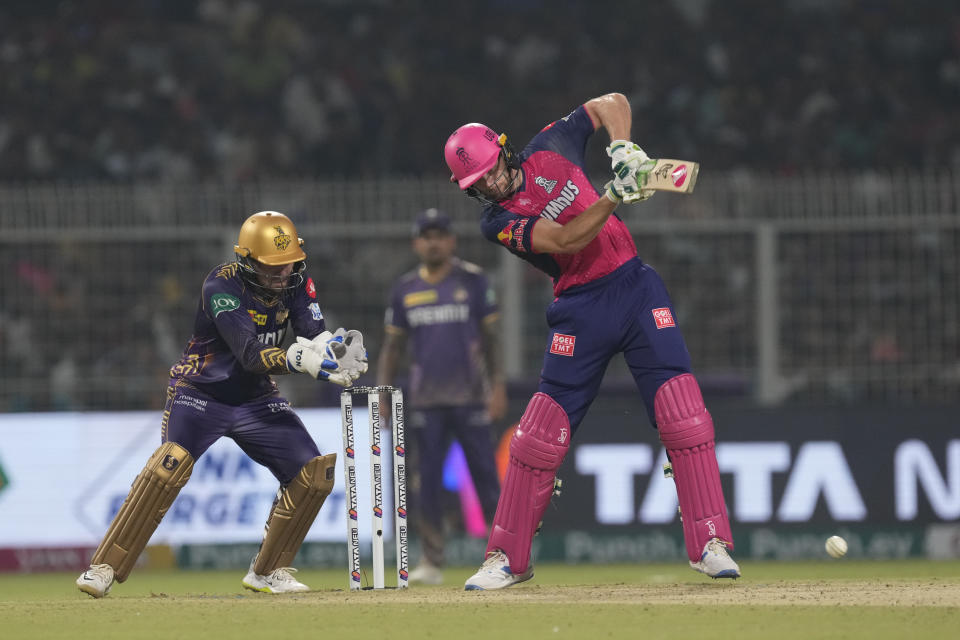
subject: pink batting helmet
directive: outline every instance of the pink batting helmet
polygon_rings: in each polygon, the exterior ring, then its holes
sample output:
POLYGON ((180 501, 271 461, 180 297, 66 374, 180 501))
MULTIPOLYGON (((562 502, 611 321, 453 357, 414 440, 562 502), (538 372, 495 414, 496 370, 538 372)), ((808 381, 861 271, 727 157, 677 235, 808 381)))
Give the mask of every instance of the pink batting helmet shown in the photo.
POLYGON ((477 123, 470 123, 462 126, 452 133, 446 142, 444 151, 446 163, 452 172, 451 181, 456 181, 462 190, 466 190, 496 164, 503 145, 502 138, 505 142, 505 136, 499 136, 487 126, 477 123))

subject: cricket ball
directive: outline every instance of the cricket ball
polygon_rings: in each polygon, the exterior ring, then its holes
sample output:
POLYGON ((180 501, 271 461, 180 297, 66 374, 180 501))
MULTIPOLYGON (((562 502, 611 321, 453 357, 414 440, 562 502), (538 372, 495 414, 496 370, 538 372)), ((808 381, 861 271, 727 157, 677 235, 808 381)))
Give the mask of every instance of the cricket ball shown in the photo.
POLYGON ((838 558, 842 557, 847 553, 848 547, 847 542, 842 537, 834 535, 830 537, 826 540, 825 547, 826 550, 829 555, 834 558, 838 558))

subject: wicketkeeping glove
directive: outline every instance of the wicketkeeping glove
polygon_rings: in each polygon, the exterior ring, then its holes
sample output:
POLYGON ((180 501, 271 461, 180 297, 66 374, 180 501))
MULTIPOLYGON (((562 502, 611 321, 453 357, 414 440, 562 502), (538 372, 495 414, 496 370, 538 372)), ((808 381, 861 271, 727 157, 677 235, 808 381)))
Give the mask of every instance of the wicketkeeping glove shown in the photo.
POLYGON ((363 343, 363 337, 361 332, 357 330, 347 330, 340 328, 334 333, 334 337, 340 337, 346 349, 345 354, 338 358, 340 365, 340 370, 350 372, 356 379, 368 371, 368 355, 363 343))
POLYGON ((342 371, 338 360, 346 353, 346 348, 342 343, 342 337, 338 338, 329 332, 323 332, 312 340, 302 337, 297 337, 297 342, 287 349, 287 365, 290 370, 309 374, 315 379, 328 381, 346 387, 351 386, 358 376, 348 371, 342 371))

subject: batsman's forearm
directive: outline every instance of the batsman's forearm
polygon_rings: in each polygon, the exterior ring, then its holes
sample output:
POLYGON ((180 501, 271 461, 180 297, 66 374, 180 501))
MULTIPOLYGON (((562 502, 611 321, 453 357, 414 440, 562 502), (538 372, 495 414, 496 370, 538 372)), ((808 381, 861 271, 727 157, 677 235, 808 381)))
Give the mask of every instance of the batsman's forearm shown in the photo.
POLYGON ((534 250, 540 253, 549 253, 570 254, 577 253, 585 247, 597 236, 611 214, 616 208, 617 204, 605 197, 600 197, 597 201, 564 225, 545 219, 538 219, 534 227, 531 241, 534 250))

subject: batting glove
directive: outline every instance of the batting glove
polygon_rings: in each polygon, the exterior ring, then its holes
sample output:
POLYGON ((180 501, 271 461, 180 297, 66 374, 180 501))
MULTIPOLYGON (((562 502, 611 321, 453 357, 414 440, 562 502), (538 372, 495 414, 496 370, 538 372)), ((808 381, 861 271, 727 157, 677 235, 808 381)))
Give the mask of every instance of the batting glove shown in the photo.
POLYGON ((611 168, 616 176, 625 179, 636 175, 641 164, 650 158, 639 146, 632 142, 625 140, 614 140, 606 150, 608 155, 611 159, 611 168))

